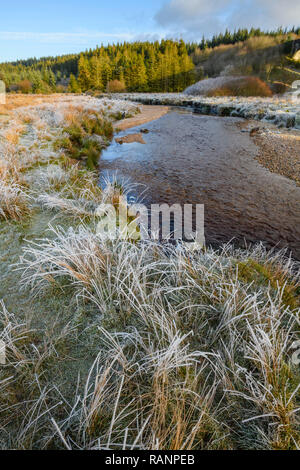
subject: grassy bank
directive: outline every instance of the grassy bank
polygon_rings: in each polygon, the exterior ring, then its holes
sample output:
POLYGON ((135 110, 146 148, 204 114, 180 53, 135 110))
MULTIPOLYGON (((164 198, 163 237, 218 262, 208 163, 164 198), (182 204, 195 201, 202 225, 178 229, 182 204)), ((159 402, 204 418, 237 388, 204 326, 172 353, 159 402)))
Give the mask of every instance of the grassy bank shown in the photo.
POLYGON ((108 184, 105 190, 99 190, 97 175, 64 151, 53 150, 53 143, 62 138, 72 139, 71 125, 85 132, 83 139, 95 134, 89 130, 91 115, 93 125, 114 120, 116 108, 129 114, 135 111, 130 103, 95 102, 85 97, 73 100, 71 113, 68 104, 59 101, 52 106, 43 104, 42 108, 24 109, 10 116, 1 141, 0 232, 0 299, 0 339, 6 343, 6 364, 0 366, 0 448, 8 449, 299 449, 299 367, 293 360, 293 343, 299 339, 299 266, 282 253, 269 253, 261 245, 242 250, 227 246, 217 252, 208 248, 191 251, 187 245, 176 248, 153 243, 132 243, 119 239, 112 241, 97 233, 96 208, 103 202, 114 202, 119 193, 126 194, 127 184, 108 184), (10 141, 4 136, 9 130, 10 141))

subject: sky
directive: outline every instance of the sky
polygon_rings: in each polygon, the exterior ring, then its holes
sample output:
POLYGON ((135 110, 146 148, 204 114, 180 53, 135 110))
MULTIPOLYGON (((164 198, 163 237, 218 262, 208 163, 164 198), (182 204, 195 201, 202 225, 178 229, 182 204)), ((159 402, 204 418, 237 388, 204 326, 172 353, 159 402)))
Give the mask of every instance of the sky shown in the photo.
POLYGON ((300 26, 300 0, 215 0, 210 2, 206 0, 151 0, 147 2, 139 0, 50 0, 15 0, 11 1, 0 0, 0 62, 22 59, 79 52, 96 46, 120 41, 147 40, 155 40, 165 38, 183 39, 191 41, 200 41, 203 35, 210 37, 228 28, 232 30, 239 27, 259 27, 263 29, 274 29, 280 26, 287 27, 300 26))

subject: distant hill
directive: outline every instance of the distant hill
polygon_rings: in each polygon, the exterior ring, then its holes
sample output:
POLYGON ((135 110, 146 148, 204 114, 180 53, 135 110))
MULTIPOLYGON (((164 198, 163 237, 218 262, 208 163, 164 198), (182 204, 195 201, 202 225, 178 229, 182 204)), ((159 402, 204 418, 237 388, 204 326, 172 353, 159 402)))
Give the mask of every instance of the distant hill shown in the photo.
POLYGON ((280 83, 284 90, 284 85, 289 86, 294 80, 299 79, 300 73, 300 62, 298 58, 298 52, 300 49, 300 35, 296 34, 288 34, 290 35, 266 36, 254 36, 244 41, 233 44, 223 44, 213 48, 197 49, 192 53, 192 57, 195 64, 198 79, 221 76, 244 75, 254 75, 269 83, 276 90, 280 91, 280 83))

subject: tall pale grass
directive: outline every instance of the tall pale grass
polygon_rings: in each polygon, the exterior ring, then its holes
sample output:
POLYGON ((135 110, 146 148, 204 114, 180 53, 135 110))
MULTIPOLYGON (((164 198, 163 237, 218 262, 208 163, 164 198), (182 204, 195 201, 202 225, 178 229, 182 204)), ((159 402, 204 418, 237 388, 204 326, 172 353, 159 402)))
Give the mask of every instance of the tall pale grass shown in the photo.
POLYGON ((222 449, 241 448, 294 449, 299 447, 299 370, 291 361, 290 347, 299 335, 299 267, 281 253, 269 253, 261 246, 246 250, 238 250, 226 245, 221 253, 210 249, 190 252, 186 247, 164 247, 152 242, 133 244, 121 240, 109 241, 84 226, 74 230, 53 229, 53 237, 28 245, 17 268, 23 272, 23 284, 41 295, 51 285, 72 286, 79 302, 91 303, 101 319, 102 326, 98 326, 100 350, 88 375, 85 387, 69 405, 68 415, 59 420, 53 415, 53 437, 63 448, 134 449, 222 449), (261 279, 260 266, 268 266, 270 279, 261 279), (286 295, 287 290, 294 293, 294 299, 286 295))

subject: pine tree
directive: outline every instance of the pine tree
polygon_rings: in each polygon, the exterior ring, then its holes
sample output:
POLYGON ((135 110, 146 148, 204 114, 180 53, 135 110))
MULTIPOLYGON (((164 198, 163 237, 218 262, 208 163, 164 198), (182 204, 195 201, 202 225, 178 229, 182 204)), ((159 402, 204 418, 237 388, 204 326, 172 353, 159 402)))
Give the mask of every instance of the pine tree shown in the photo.
POLYGON ((55 90, 56 86, 56 79, 55 75, 51 69, 49 70, 48 79, 48 83, 50 87, 54 90, 55 90))
POLYGON ((195 82, 194 64, 193 64, 191 59, 186 52, 181 58, 181 67, 180 65, 181 73, 181 79, 180 84, 179 91, 183 90, 195 82))
POLYGON ((33 93, 42 93, 43 88, 44 88, 43 84, 42 75, 40 71, 35 71, 32 75, 33 93))
POLYGON ((151 48, 149 54, 149 58, 147 62, 147 74, 148 90, 151 92, 159 91, 157 89, 157 85, 156 81, 158 77, 157 62, 156 56, 153 48, 151 48))
POLYGON ((70 78, 69 86, 68 88, 69 92, 74 93, 79 93, 81 92, 80 87, 77 81, 75 76, 72 74, 71 73, 70 78))
POLYGON ((90 60, 91 78, 91 83, 93 88, 97 90, 102 91, 103 87, 102 76, 102 72, 101 65, 100 61, 97 56, 93 56, 90 60))
POLYGON ((142 91, 146 91, 147 87, 147 76, 145 63, 144 59, 144 55, 138 55, 136 59, 136 79, 135 77, 136 82, 135 86, 136 90, 142 92, 142 91))
POLYGON ((86 91, 90 88, 92 84, 90 70, 89 62, 87 58, 82 54, 81 54, 78 65, 78 82, 80 87, 82 91, 86 91))
POLYGON ((112 69, 109 58, 106 54, 100 59, 101 69, 101 78, 103 86, 103 89, 106 89, 107 85, 112 79, 113 78, 112 73, 112 69))

